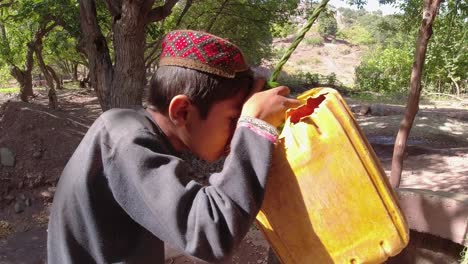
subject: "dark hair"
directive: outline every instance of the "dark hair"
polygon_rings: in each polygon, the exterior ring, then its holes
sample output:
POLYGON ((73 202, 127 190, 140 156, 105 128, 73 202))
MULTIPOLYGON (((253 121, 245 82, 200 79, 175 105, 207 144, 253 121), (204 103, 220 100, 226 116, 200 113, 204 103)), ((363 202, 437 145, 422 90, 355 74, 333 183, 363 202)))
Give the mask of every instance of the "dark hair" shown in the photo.
POLYGON ((175 66, 159 66, 150 83, 150 88, 148 102, 151 107, 162 113, 166 113, 170 102, 174 96, 181 94, 188 96, 195 105, 199 109, 201 117, 205 120, 213 103, 232 97, 242 90, 250 92, 253 82, 253 72, 249 70, 237 73, 235 77, 231 79, 191 69, 175 66))

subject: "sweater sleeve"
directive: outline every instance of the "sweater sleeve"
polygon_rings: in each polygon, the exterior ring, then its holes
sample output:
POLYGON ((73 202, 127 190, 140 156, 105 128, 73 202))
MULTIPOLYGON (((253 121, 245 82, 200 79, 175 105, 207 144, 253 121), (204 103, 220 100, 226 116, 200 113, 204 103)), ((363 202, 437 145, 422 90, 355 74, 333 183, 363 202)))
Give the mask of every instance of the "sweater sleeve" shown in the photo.
POLYGON ((157 137, 153 132, 146 130, 140 131, 135 135, 121 137, 112 150, 110 161, 104 172, 107 176, 109 184, 116 200, 133 220, 164 241, 196 257, 209 261, 222 259, 231 254, 233 249, 239 244, 247 232, 261 206, 273 149, 275 136, 268 130, 251 122, 246 125, 240 122, 231 143, 231 151, 225 161, 222 171, 210 176, 210 186, 203 186, 191 180, 187 180, 189 171, 187 163, 175 156, 162 154, 158 146, 157 137))

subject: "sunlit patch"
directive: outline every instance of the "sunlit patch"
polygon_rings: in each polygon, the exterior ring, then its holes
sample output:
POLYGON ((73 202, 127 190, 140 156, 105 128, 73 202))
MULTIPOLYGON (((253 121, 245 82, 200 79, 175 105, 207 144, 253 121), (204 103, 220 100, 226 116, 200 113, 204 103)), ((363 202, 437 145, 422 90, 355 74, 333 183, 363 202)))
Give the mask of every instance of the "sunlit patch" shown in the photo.
POLYGON ((374 126, 372 125, 376 124, 376 122, 368 121, 370 122, 361 122, 360 125, 363 126, 374 126))
POLYGON ((448 132, 455 135, 463 135, 464 133, 464 131, 460 129, 459 125, 453 124, 447 122, 440 126, 438 127, 441 131, 448 132))

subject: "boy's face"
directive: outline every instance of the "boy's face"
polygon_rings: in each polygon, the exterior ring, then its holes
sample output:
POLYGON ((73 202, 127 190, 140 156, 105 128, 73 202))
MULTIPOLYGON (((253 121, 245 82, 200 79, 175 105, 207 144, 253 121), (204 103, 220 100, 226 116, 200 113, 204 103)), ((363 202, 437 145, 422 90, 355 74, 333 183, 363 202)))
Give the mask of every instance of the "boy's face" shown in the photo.
POLYGON ((247 95, 245 91, 241 91, 236 96, 214 103, 209 111, 206 119, 201 119, 198 109, 195 110, 188 125, 191 140, 189 146, 190 150, 200 158, 204 160, 212 162, 222 157, 226 152, 229 147, 232 136, 237 125, 237 119, 239 118, 243 104, 247 95))

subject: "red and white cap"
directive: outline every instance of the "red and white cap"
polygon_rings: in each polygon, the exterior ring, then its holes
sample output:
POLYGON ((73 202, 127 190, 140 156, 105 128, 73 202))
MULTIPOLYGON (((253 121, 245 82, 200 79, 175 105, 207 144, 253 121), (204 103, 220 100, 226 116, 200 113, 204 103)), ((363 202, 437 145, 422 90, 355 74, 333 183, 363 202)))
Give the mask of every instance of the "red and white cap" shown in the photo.
POLYGON ((178 66, 193 69, 204 72, 213 74, 227 78, 234 78, 236 73, 250 69, 246 63, 243 55, 240 49, 229 41, 205 32, 186 30, 176 30, 168 33, 163 40, 162 45, 162 51, 159 63, 160 66, 165 65, 178 66))

